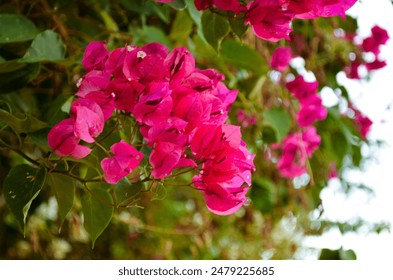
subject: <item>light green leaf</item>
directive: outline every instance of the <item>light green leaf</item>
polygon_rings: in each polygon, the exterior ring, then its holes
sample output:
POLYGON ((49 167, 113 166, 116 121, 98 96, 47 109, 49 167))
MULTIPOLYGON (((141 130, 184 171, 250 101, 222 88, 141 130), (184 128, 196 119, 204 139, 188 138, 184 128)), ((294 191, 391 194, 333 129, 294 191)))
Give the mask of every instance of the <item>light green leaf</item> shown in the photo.
POLYGON ((23 16, 14 14, 0 14, 0 44, 9 43, 21 42, 31 40, 38 34, 38 31, 34 24, 30 20, 23 16))
POLYGON ((263 68, 265 64, 261 57, 259 53, 253 49, 237 41, 233 40, 227 40, 222 43, 221 49, 221 53, 223 57, 226 62, 253 72, 260 75, 267 70, 263 68))
POLYGON ((114 210, 112 196, 108 192, 107 188, 107 184, 101 183, 94 184, 89 184, 90 192, 85 193, 82 198, 82 209, 84 217, 84 227, 88 233, 92 241, 93 248, 96 240, 102 233, 109 224, 112 218, 114 210))
POLYGON ((58 208, 59 214, 61 221, 62 225, 67 215, 71 209, 73 205, 74 201, 75 185, 75 180, 72 178, 63 174, 49 173, 47 179, 47 183, 52 189, 55 195, 58 204, 58 208))
POLYGON ((173 8, 177 10, 182 10, 186 8, 187 7, 187 3, 186 5, 185 0, 175 0, 172 2, 166 3, 169 5, 173 8))
POLYGON ((276 133, 277 142, 281 142, 283 138, 287 135, 290 129, 291 123, 291 118, 289 114, 289 113, 282 108, 277 107, 273 107, 264 113, 264 118, 267 123, 271 126, 272 126, 276 133))
POLYGON ((201 21, 202 23, 202 28, 204 36, 208 43, 216 50, 218 50, 219 45, 221 41, 229 32, 229 24, 227 20, 221 16, 207 10, 203 13, 201 21))
POLYGON ((29 209, 32 202, 37 196, 41 190, 45 182, 47 173, 45 168, 35 168, 26 164, 18 165, 12 168, 4 181, 3 187, 3 191, 6 202, 21 228, 24 232, 24 227, 29 209))
POLYGON ((192 30, 193 25, 193 21, 192 20, 186 11, 182 11, 177 13, 176 17, 173 23, 170 35, 170 38, 175 41, 179 43, 177 44, 185 45, 186 41, 192 30))
POLYGON ((55 32, 50 30, 46 30, 36 36, 31 45, 24 56, 24 57, 19 60, 21 62, 25 62, 30 63, 46 61, 57 61, 65 59, 65 54, 66 48, 59 34, 55 32))

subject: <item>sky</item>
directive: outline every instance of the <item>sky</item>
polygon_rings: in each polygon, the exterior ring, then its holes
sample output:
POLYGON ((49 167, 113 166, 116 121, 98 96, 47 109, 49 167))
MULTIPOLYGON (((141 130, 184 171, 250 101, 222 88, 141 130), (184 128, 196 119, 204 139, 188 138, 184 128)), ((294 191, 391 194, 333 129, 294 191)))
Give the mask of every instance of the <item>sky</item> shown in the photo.
MULTIPOLYGON (((347 13, 352 16, 358 18, 359 29, 358 33, 363 39, 371 34, 371 28, 376 24, 387 30, 391 38, 381 50, 381 57, 386 59, 388 66, 373 73, 369 81, 359 81, 347 79, 344 74, 338 76, 339 81, 347 88, 352 99, 358 108, 374 122, 369 135, 369 140, 382 140, 386 143, 383 148, 378 150, 363 149, 363 153, 372 157, 363 171, 351 171, 346 174, 347 178, 354 182, 363 183, 374 190, 375 196, 370 197, 363 192, 358 191, 347 197, 340 192, 340 187, 337 181, 332 180, 328 188, 321 193, 321 197, 325 211, 322 217, 333 221, 348 221, 359 217, 370 222, 389 222, 392 227, 391 232, 385 231, 380 234, 368 234, 366 229, 354 233, 342 235, 338 230, 333 230, 318 238, 307 238, 303 244, 308 247, 338 249, 342 247, 346 249, 352 249, 356 252, 358 260, 363 260, 390 259, 393 248, 393 163, 393 6, 390 0, 363 0, 354 5, 347 13)), ((317 258, 315 254, 309 258, 317 258)))

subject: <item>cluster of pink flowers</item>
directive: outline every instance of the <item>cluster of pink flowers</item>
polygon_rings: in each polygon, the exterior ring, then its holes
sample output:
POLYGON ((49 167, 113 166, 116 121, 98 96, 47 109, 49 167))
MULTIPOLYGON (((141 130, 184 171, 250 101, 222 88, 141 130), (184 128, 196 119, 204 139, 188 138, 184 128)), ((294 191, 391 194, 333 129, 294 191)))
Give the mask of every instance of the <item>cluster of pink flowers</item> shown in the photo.
MULTIPOLYGON (((224 215, 232 213, 241 207, 246 200, 245 195, 251 183, 251 172, 254 168, 253 161, 254 155, 250 154, 242 141, 239 127, 224 124, 227 119, 229 108, 236 98, 237 91, 229 90, 222 81, 225 77, 212 69, 202 70, 196 68, 193 56, 186 48, 176 48, 169 53, 166 47, 158 43, 151 43, 142 47, 128 46, 108 51, 104 42, 92 42, 87 46, 82 62, 83 66, 88 72, 78 84, 77 100, 72 103, 70 117, 53 127, 48 136, 49 145, 60 156, 71 156, 81 159, 90 153, 90 148, 80 144, 81 140, 91 144, 102 133, 105 121, 109 119, 115 110, 126 112, 135 118, 145 142, 152 150, 149 158, 152 178, 163 179, 169 176, 175 168, 192 167, 201 171, 193 179, 194 186, 204 194, 208 208, 215 213, 224 215)), ((101 163, 105 179, 108 183, 115 184, 137 167, 143 158, 143 154, 124 141, 113 144, 110 150, 113 156, 103 159, 101 163)))
POLYGON ((315 127, 309 127, 300 132, 291 134, 285 137, 280 145, 282 152, 282 154, 278 161, 277 166, 280 172, 281 176, 288 178, 294 178, 301 175, 305 174, 307 171, 307 159, 311 157, 315 150, 319 147, 321 140, 320 136, 317 133, 315 127))
MULTIPOLYGON (((291 24, 293 19, 311 19, 320 17, 345 16, 345 12, 356 3, 357 0, 321 0, 317 1, 301 0, 253 0, 249 1, 231 0, 194 0, 195 5, 198 10, 204 10, 210 8, 217 8, 222 10, 234 12, 236 14, 243 14, 245 19, 246 24, 251 25, 256 35, 266 40, 273 41, 277 41, 283 39, 289 39, 289 34, 291 31, 291 24)), ((157 0, 157 2, 173 2, 170 0, 157 0)))
MULTIPOLYGON (((386 62, 380 59, 380 46, 385 45, 389 38, 389 36, 386 30, 376 25, 371 29, 371 35, 361 41, 360 47, 362 51, 362 55, 354 57, 349 66, 344 69, 346 74, 348 78, 355 79, 361 79, 362 77, 359 72, 359 67, 364 67, 368 71, 380 69, 386 66, 386 62), (364 54, 368 54, 373 58, 369 61, 365 61, 364 54)), ((356 38, 353 35, 351 39, 356 38)))
POLYGON ((271 59, 270 66, 274 69, 281 72, 285 70, 289 65, 293 57, 293 55, 290 47, 278 47, 274 52, 271 59))
POLYGON ((301 132, 290 134, 284 138, 282 142, 278 145, 272 146, 276 148, 281 148, 281 156, 278 161, 277 166, 280 172, 281 176, 288 178, 294 178, 307 172, 306 164, 308 159, 318 147, 320 145, 321 139, 316 130, 312 125, 319 120, 324 120, 327 116, 327 109, 322 105, 322 101, 319 95, 317 95, 318 86, 318 82, 306 82, 302 76, 298 76, 292 81, 286 83, 286 87, 300 103, 300 109, 297 115, 297 123, 302 128, 301 132))
POLYGON ((245 128, 253 125, 256 124, 257 120, 255 116, 253 114, 247 113, 243 110, 241 110, 241 109, 237 111, 237 120, 239 124, 240 122, 241 127, 245 128))
POLYGON ((370 130, 373 123, 373 122, 358 109, 354 107, 354 105, 350 103, 348 108, 353 114, 353 119, 358 130, 362 138, 365 139, 367 136, 370 130))
POLYGON ((322 104, 322 98, 317 94, 318 88, 318 81, 308 82, 304 80, 303 76, 300 75, 290 82, 286 82, 286 87, 298 100, 300 104, 300 109, 297 115, 297 121, 300 127, 307 127, 313 125, 316 121, 325 119, 327 115, 327 110, 322 104))

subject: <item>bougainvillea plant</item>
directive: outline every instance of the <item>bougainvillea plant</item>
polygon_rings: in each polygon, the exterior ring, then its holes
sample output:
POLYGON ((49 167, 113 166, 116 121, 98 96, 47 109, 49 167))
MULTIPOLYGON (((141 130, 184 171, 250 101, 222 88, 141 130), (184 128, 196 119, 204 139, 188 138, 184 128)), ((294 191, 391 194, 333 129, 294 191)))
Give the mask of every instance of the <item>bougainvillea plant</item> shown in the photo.
MULTIPOLYGON (((0 217, 4 223, 4 258, 86 258, 80 245, 91 242, 96 246, 90 257, 117 258, 293 258, 301 245, 297 237, 321 233, 333 227, 348 228, 322 218, 324 209, 319 195, 332 179, 339 181, 345 191, 362 186, 352 184, 341 175, 348 169, 363 167, 362 147, 376 145, 367 138, 374 122, 361 112, 337 78, 339 72, 353 79, 368 79, 373 72, 387 65, 380 52, 390 37, 382 27, 375 26, 367 38, 356 36, 357 21, 345 14, 358 1, 352 0, 308 1, 276 0, 218 0, 52 1, 13 1, 0 5, 0 178, 1 183, 0 217), (322 93, 329 89, 337 101, 335 105, 327 106, 322 93), (18 230, 23 233, 18 240, 9 242, 18 230)), ((361 221, 349 229, 355 230, 365 224, 361 221)))

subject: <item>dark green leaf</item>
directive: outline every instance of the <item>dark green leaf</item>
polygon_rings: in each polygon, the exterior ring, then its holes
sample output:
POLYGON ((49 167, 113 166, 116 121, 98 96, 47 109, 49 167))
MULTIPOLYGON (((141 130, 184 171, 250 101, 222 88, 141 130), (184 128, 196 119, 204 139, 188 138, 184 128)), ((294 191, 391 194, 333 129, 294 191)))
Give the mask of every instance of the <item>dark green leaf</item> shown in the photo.
POLYGON ((45 168, 35 168, 26 164, 18 165, 11 169, 4 181, 4 187, 3 191, 6 202, 21 228, 24 229, 24 227, 29 209, 32 202, 37 196, 41 190, 45 182, 47 172, 45 168))
POLYGON ((13 61, 8 61, 0 64, 0 94, 7 93, 19 90, 26 86, 28 82, 34 79, 39 73, 40 68, 38 63, 31 64, 27 64, 19 63, 15 60, 11 60, 13 61))
POLYGON ((202 30, 205 38, 210 45, 216 50, 218 50, 219 45, 222 39, 228 34, 229 30, 229 24, 227 20, 221 16, 206 10, 203 14, 201 19, 202 25, 202 30))
POLYGON ((119 206, 123 204, 124 203, 130 202, 130 199, 134 198, 137 194, 139 194, 143 187, 142 183, 138 182, 133 184, 126 178, 124 178, 115 185, 116 205, 119 206))
POLYGON ((237 41, 231 40, 225 40, 222 44, 221 54, 226 62, 234 65, 254 72, 259 75, 264 72, 263 66, 265 64, 258 52, 251 48, 246 45, 244 45, 237 41))
POLYGON ((89 184, 90 192, 85 193, 82 198, 82 209, 84 217, 84 227, 88 233, 92 241, 93 248, 96 240, 102 233, 109 224, 112 218, 114 209, 112 196, 108 193, 107 184, 101 183, 95 184, 89 184))
POLYGON ((58 209, 60 218, 62 224, 64 221, 66 216, 72 208, 74 200, 75 184, 75 179, 62 174, 50 173, 48 175, 47 183, 52 189, 55 195, 58 205, 58 209))
POLYGON ((248 28, 248 26, 244 24, 244 19, 234 18, 230 18, 229 21, 231 29, 237 36, 241 37, 244 35, 248 28))
POLYGON ((322 260, 356 260, 356 255, 354 251, 352 250, 343 250, 342 248, 338 250, 332 250, 324 248, 325 249, 322 249, 319 259, 322 260))
POLYGON ((24 56, 24 57, 19 60, 21 62, 25 62, 30 63, 46 61, 55 61, 64 60, 66 48, 59 34, 55 32, 50 30, 46 30, 36 36, 31 45, 24 56))
POLYGON ((14 130, 17 134, 34 132, 44 128, 48 126, 47 125, 41 121, 32 116, 26 116, 23 118, 19 118, 4 110, 0 109, 0 119, 6 124, 14 130))
POLYGON ((291 118, 288 112, 283 109, 283 108, 274 107, 263 113, 266 122, 272 126, 275 130, 277 135, 277 141, 280 142, 288 133, 290 129, 291 123, 291 118))
POLYGON ((257 180, 253 182, 251 190, 251 196, 253 208, 258 210, 262 213, 269 213, 273 211, 274 205, 276 200, 275 191, 276 187, 273 182, 267 179, 262 178, 258 178, 257 180))
POLYGON ((30 20, 23 16, 14 14, 0 14, 0 44, 7 43, 23 42, 24 41, 31 40, 38 34, 38 30, 35 26, 30 20))

